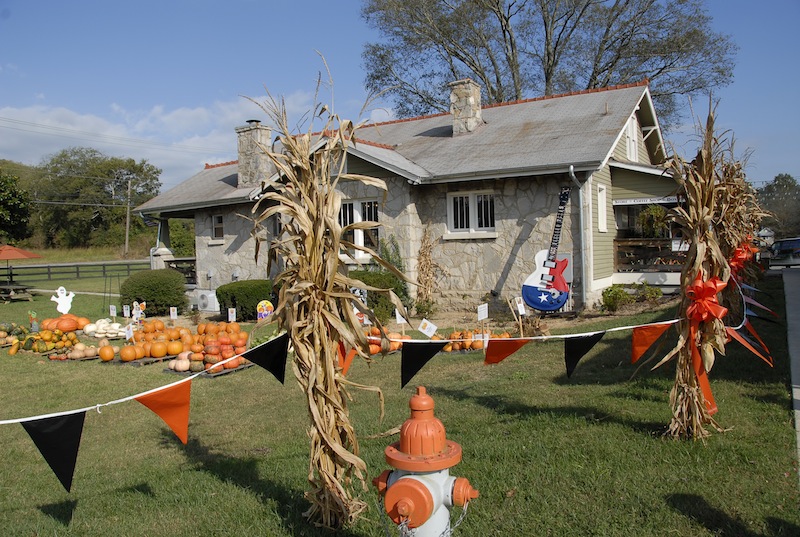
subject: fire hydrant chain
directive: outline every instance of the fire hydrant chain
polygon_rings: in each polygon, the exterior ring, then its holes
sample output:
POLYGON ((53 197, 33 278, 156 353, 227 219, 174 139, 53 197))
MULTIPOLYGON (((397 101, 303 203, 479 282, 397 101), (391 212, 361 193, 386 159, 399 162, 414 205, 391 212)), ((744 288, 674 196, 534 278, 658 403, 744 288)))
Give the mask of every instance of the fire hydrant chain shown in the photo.
MULTIPOLYGON (((433 414, 434 401, 426 392, 425 387, 420 386, 410 400, 411 416, 401 427, 399 440, 385 449, 385 460, 395 469, 385 471, 372 481, 378 490, 382 510, 398 527, 401 537, 450 537, 454 529, 463 522, 469 502, 479 495, 466 478, 450 476, 449 469, 461 461, 462 451, 460 444, 447 439, 444 426, 433 414), (450 509, 455 506, 462 506, 463 510, 456 524, 450 527, 450 509)), ((388 537, 390 532, 385 528, 388 537)))

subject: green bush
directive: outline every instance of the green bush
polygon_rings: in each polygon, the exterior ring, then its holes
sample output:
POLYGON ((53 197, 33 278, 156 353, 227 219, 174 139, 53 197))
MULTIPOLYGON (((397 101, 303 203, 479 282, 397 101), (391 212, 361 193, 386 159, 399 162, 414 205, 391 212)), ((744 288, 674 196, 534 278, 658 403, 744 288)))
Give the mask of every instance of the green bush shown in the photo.
POLYGON ((634 302, 634 297, 627 291, 623 285, 615 284, 603 290, 602 295, 602 306, 605 311, 616 312, 621 306, 634 302))
MULTIPOLYGON (((370 286, 382 289, 391 289, 397 294, 401 301, 409 299, 406 283, 394 274, 387 271, 376 271, 358 270, 349 272, 350 277, 361 281, 370 286)), ((367 299, 367 305, 374 313, 377 318, 381 323, 385 323, 390 319, 394 317, 394 307, 386 293, 368 292, 367 299)))
POLYGON ((663 295, 663 291, 658 287, 652 286, 646 283, 642 283, 633 286, 635 290, 635 301, 640 302, 644 301, 651 302, 657 302, 663 295))
POLYGON ((273 286, 270 280, 257 279, 259 280, 250 280, 228 283, 217 288, 216 295, 220 305, 221 311, 225 311, 229 308, 236 308, 237 318, 244 321, 257 320, 257 304, 263 300, 270 300, 274 302, 273 295, 273 286))
POLYGON ((176 307, 179 313, 185 311, 188 305, 188 301, 185 291, 186 280, 182 273, 172 269, 160 269, 139 272, 132 275, 123 282, 120 287, 121 300, 123 304, 131 304, 135 301, 139 302, 146 301, 146 308, 145 312, 148 316, 169 314, 169 307, 176 307))

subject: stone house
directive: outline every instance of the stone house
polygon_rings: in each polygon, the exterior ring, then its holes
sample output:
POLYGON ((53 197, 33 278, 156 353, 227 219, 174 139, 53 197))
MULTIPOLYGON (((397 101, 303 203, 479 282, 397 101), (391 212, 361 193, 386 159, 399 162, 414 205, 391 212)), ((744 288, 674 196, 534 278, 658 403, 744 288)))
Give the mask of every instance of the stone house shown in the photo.
MULTIPOLYGON (((471 309, 485 301, 504 307, 508 298, 520 296, 523 284, 536 268, 534 257, 543 249, 569 261, 563 275, 569 287, 568 311, 595 305, 606 287, 618 282, 668 283, 678 275, 618 269, 616 241, 633 228, 637 211, 649 204, 675 204, 676 184, 664 171, 665 149, 647 82, 483 106, 478 84, 468 79, 451 83, 451 112, 367 125, 357 131, 356 139, 348 149, 347 171, 385 179, 389 192, 349 182, 341 187, 344 200, 339 220, 344 224, 364 220, 380 221, 378 235, 354 231, 355 243, 376 246, 380 238, 397 241, 409 278, 416 280, 418 255, 424 232, 433 239, 432 261, 441 268, 434 295, 437 307, 471 309), (564 210, 560 240, 554 244, 557 213, 562 186, 571 188, 564 210)), ((271 129, 255 121, 237 129, 239 161, 211 166, 136 209, 139 213, 161 219, 191 218, 195 220, 197 293, 208 293, 229 281, 268 277, 264 257, 256 264, 250 217, 253 204, 272 170, 256 144, 270 145, 271 129)), ((168 227, 161 225, 158 245, 153 251, 154 267, 170 262, 168 227)), ((262 232, 267 240, 280 230, 274 222, 262 232)), ((353 265, 369 263, 367 258, 352 259, 342 252, 342 259, 353 265)))

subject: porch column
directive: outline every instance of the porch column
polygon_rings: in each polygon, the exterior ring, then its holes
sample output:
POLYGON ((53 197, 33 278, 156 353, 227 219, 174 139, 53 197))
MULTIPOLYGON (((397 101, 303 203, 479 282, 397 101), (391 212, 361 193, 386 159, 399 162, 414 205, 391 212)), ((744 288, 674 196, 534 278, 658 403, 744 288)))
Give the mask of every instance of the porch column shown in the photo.
POLYGON ((154 270, 167 268, 169 263, 175 259, 174 252, 170 249, 169 218, 159 218, 159 221, 156 246, 150 250, 150 261, 151 269, 154 270))

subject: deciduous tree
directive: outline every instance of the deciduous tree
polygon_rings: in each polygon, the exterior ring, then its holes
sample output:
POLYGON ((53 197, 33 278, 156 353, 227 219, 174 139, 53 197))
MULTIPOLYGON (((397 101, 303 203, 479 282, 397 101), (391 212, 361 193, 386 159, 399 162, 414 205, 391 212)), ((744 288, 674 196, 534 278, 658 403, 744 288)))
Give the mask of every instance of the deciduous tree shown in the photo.
POLYGON ((366 0, 361 14, 383 36, 380 41, 367 44, 363 52, 367 87, 374 92, 386 91, 393 101, 396 113, 402 117, 449 110, 447 83, 467 76, 481 83, 488 104, 544 95, 648 80, 663 124, 676 119, 679 96, 698 94, 730 83, 736 49, 729 37, 710 30, 711 19, 701 0, 366 0))
MULTIPOLYGON (((138 162, 130 158, 109 157, 94 149, 88 148, 69 148, 49 157, 39 166, 40 176, 31 186, 31 194, 37 205, 35 224, 44 246, 71 247, 81 247, 91 245, 107 245, 108 238, 123 236, 128 202, 133 208, 156 195, 160 187, 159 175, 162 171, 144 160, 138 162)), ((140 219, 131 219, 132 234, 140 231, 143 225, 140 219)))
POLYGON ((30 233, 28 227, 30 212, 29 195, 19 188, 19 178, 7 172, 0 167, 0 241, 5 242, 26 238, 30 233))
POLYGON ((771 213, 764 221, 764 225, 771 228, 778 237, 784 237, 800 235, 800 185, 792 175, 783 173, 778 175, 770 182, 757 190, 759 201, 763 208, 771 213))

